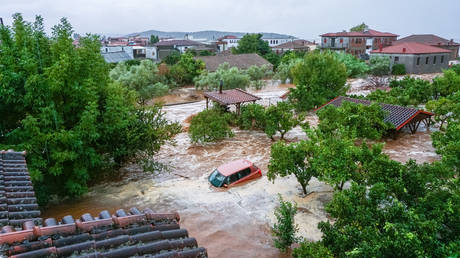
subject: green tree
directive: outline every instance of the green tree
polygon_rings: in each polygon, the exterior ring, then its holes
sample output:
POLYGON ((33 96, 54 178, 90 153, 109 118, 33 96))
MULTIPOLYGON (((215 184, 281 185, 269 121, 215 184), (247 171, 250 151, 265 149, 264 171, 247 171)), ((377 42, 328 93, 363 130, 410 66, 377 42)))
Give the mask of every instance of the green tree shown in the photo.
POLYGON ((72 27, 66 19, 61 19, 60 23, 53 27, 51 38, 44 33, 43 19, 38 16, 33 24, 24 21, 21 15, 15 13, 13 27, 1 26, 0 31, 0 68, 0 110, 2 119, 0 121, 0 145, 4 148, 10 148, 27 151, 28 168, 40 203, 46 203, 51 195, 56 194, 62 196, 78 196, 86 192, 88 182, 95 179, 107 170, 116 173, 114 169, 137 158, 138 153, 149 153, 149 160, 163 143, 172 140, 172 136, 177 132, 178 125, 169 123, 165 120, 159 107, 151 113, 146 114, 137 108, 135 101, 136 93, 110 80, 109 67, 100 54, 100 42, 97 36, 90 35, 81 38, 77 49, 72 43, 72 27))
POLYGON ((347 71, 347 76, 350 77, 356 77, 364 75, 369 71, 369 66, 363 61, 350 54, 348 54, 344 52, 336 53, 338 61, 342 62, 346 67, 347 71))
POLYGON ((300 246, 294 249, 292 255, 295 258, 304 258, 308 257, 313 258, 332 258, 334 257, 330 251, 320 242, 309 242, 305 241, 301 243, 300 242, 300 246))
POLYGON ((192 118, 191 123, 189 129, 189 135, 193 143, 205 143, 218 141, 228 137, 232 137, 233 135, 229 123, 232 118, 230 113, 223 113, 219 110, 215 109, 208 109, 210 110, 205 110, 199 113, 194 117, 192 118))
POLYGON ((214 72, 204 72, 194 79, 195 86, 199 89, 209 90, 213 90, 218 89, 221 80, 223 83, 223 89, 229 89, 240 88, 244 89, 250 85, 251 80, 248 74, 241 70, 236 67, 232 67, 227 63, 219 65, 218 69, 214 72))
POLYGON ((381 139, 384 134, 390 129, 395 127, 391 124, 383 121, 386 115, 379 104, 366 105, 353 103, 345 101, 339 108, 332 105, 328 105, 317 112, 318 117, 320 121, 318 127, 322 132, 334 134, 338 129, 342 129, 350 137, 355 138, 353 137, 372 139, 381 139))
POLYGON ((345 85, 347 77, 346 69, 345 65, 338 61, 332 52, 315 52, 307 53, 302 63, 297 64, 291 71, 294 81, 297 87, 290 90, 289 100, 294 103, 297 111, 306 111, 324 103, 337 96, 345 93, 347 88, 345 85))
MULTIPOLYGON (((293 67, 294 67, 302 62, 302 58, 297 58, 293 59, 286 59, 286 61, 282 61, 278 66, 276 69, 276 74, 275 72, 274 79, 282 80, 281 81, 282 83, 286 83, 288 79, 292 84, 293 79, 292 72, 291 72, 293 67)), ((284 55, 283 58, 284 60, 284 55)))
POLYGON ((192 84, 194 79, 200 75, 205 69, 205 65, 203 61, 198 59, 195 59, 191 53, 186 53, 181 55, 179 61, 170 68, 170 75, 175 82, 180 85, 192 84))
POLYGON ((394 64, 392 67, 391 74, 394 75, 405 75, 406 73, 406 69, 404 64, 394 64))
POLYGON ((303 194, 307 194, 306 188, 312 176, 318 176, 318 174, 311 164, 313 159, 315 158, 315 144, 309 140, 296 143, 287 144, 281 141, 277 142, 271 146, 271 154, 267 176, 269 180, 274 181, 276 177, 283 177, 291 175, 294 175, 302 188, 303 194))
POLYGON ((277 54, 272 51, 268 52, 270 53, 264 55, 263 57, 269 62, 273 65, 273 69, 276 69, 280 63, 281 62, 281 58, 280 55, 277 54))
POLYGON ((168 92, 169 88, 165 83, 165 78, 159 74, 157 65, 150 60, 142 60, 139 65, 135 65, 131 66, 128 71, 127 66, 123 63, 119 63, 110 73, 110 77, 117 82, 128 88, 133 90, 137 92, 138 99, 138 103, 143 106, 144 106, 146 102, 154 97, 165 95, 168 92))
POLYGON ((174 50, 170 52, 162 61, 164 63, 171 66, 176 64, 180 60, 181 56, 180 52, 178 50, 174 50))
POLYGON ((241 111, 238 122, 240 126, 240 128, 247 130, 252 130, 256 129, 263 130, 265 129, 265 109, 262 105, 254 103, 250 103, 252 104, 245 105, 241 107, 241 111))
POLYGON ((360 24, 355 26, 350 29, 350 32, 361 32, 365 31, 369 29, 368 24, 367 26, 364 22, 360 24))
POLYGON ((275 216, 277 221, 272 228, 272 232, 274 244, 276 248, 280 249, 282 252, 286 252, 287 250, 297 239, 295 235, 299 228, 295 224, 294 217, 297 211, 297 205, 284 200, 280 194, 279 196, 280 206, 275 209, 275 216))
POLYGON ((375 56, 370 58, 369 62, 370 68, 370 73, 375 76, 382 76, 389 75, 390 73, 390 61, 389 57, 381 56, 375 56))
POLYGON ((264 56, 270 53, 272 51, 271 50, 267 42, 262 39, 263 34, 246 34, 240 39, 238 43, 238 47, 233 49, 232 51, 234 54, 255 53, 260 54, 258 55, 264 56))
POLYGON ((432 136, 433 145, 436 149, 436 152, 440 154, 444 163, 448 164, 451 170, 456 172, 457 176, 459 175, 460 169, 460 122, 456 121, 457 122, 449 122, 445 131, 434 132, 432 136))
POLYGON ((302 123, 304 116, 301 114, 297 115, 292 111, 292 107, 289 103, 285 102, 278 102, 278 103, 267 108, 265 114, 265 120, 266 118, 265 127, 265 132, 270 139, 274 140, 273 136, 278 132, 280 133, 281 139, 284 139, 284 135, 289 131, 302 123))
POLYGON ((440 130, 444 130, 443 125, 451 121, 458 121, 460 118, 460 102, 455 100, 460 100, 460 92, 457 93, 449 97, 442 97, 437 100, 431 100, 426 103, 426 108, 434 113, 434 120, 440 124, 440 130))
POLYGON ((149 41, 150 45, 152 45, 159 42, 159 37, 155 35, 151 34, 153 35, 150 35, 150 39, 149 41))
POLYGON ((271 77, 273 73, 269 66, 267 65, 262 65, 260 66, 254 65, 249 67, 246 71, 246 72, 249 77, 251 81, 251 85, 255 88, 257 89, 261 89, 263 85, 264 84, 262 80, 271 77))

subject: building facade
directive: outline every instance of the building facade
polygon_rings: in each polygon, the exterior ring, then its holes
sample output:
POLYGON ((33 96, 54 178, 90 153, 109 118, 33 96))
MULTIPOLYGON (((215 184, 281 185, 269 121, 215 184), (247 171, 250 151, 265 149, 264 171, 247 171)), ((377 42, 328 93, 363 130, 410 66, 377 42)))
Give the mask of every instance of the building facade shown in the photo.
POLYGON ((409 42, 405 43, 402 43, 384 48, 371 51, 371 57, 376 56, 382 56, 390 58, 390 65, 399 64, 404 64, 406 69, 406 73, 416 74, 433 73, 437 73, 448 68, 448 63, 451 52, 449 50, 413 42, 409 42))
POLYGON ((368 54, 373 50, 383 47, 390 46, 392 42, 396 40, 398 35, 386 32, 381 32, 373 30, 368 30, 361 32, 346 32, 328 33, 320 35, 321 37, 321 49, 329 49, 333 51, 342 51, 353 55, 357 57, 362 57, 366 54, 368 54))
POLYGON ((458 58, 459 54, 459 50, 460 44, 456 42, 453 41, 453 39, 449 40, 443 38, 432 34, 414 34, 416 35, 411 35, 400 39, 394 42, 394 44, 397 44, 407 42, 414 42, 432 46, 442 48, 450 51, 451 53, 449 60, 455 60, 458 58))

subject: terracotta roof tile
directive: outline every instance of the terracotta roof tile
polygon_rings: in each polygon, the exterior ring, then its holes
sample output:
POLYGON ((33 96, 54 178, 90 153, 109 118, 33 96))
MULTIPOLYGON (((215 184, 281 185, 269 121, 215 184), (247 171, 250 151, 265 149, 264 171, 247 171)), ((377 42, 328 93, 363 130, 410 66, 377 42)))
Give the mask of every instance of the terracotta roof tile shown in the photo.
POLYGON ((190 40, 164 40, 166 41, 161 41, 157 43, 154 44, 154 46, 193 46, 204 45, 202 43, 190 40))
POLYGON ((305 40, 293 40, 293 41, 280 44, 272 47, 274 49, 282 49, 280 48, 287 49, 297 49, 308 48, 308 46, 315 45, 315 44, 309 41, 305 40))
POLYGON ((231 54, 226 55, 220 54, 213 56, 200 56, 195 58, 202 60, 206 65, 206 69, 213 72, 216 71, 219 66, 224 63, 228 63, 232 67, 236 67, 240 69, 247 69, 254 65, 260 66, 265 65, 272 67, 272 64, 262 57, 257 54, 239 54, 235 55, 231 54))
POLYGON ((432 34, 416 34, 405 37, 393 42, 393 45, 398 44, 405 42, 415 42, 428 45, 436 46, 443 46, 452 45, 459 46, 460 44, 443 38, 432 34))
POLYGON ((328 33, 320 35, 320 36, 325 37, 396 37, 399 35, 387 32, 381 32, 374 30, 369 29, 368 31, 360 32, 345 32, 347 31, 342 32, 332 33, 328 33))
POLYGON ((204 96, 209 98, 224 105, 227 105, 240 103, 256 101, 260 99, 260 97, 258 97, 243 90, 239 89, 233 89, 229 90, 223 90, 221 94, 219 91, 207 92, 204 93, 204 96))
POLYGON ((441 53, 450 53, 451 51, 444 49, 414 42, 401 42, 401 43, 383 48, 384 49, 379 49, 371 51, 371 53, 376 53, 397 54, 418 54, 441 53))

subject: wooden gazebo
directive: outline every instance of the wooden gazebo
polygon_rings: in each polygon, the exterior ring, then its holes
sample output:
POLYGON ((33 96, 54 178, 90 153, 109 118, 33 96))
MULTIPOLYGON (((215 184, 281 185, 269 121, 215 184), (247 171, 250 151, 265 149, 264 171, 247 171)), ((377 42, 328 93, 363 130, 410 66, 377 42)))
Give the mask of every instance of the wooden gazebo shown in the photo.
POLYGON ((236 113, 239 114, 240 112, 240 107, 242 103, 250 102, 255 103, 255 101, 260 100, 260 97, 258 97, 241 89, 237 88, 238 89, 222 90, 210 92, 204 92, 204 96, 206 100, 206 109, 208 109, 209 99, 210 99, 224 106, 235 105, 236 109, 236 113))

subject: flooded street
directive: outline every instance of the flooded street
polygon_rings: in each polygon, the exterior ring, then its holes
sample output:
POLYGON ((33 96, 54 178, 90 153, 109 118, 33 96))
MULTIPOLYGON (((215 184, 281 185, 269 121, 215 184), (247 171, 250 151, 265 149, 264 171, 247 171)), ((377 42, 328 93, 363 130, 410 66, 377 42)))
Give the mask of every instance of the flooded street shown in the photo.
MULTIPOLYGON (((149 207, 158 212, 167 212, 176 211, 180 213, 182 227, 187 229, 192 237, 196 238, 200 246, 207 248, 210 257, 284 257, 272 244, 270 227, 275 221, 273 212, 278 203, 278 194, 282 195, 285 200, 297 202, 299 209, 295 219, 299 227, 299 235, 309 240, 319 240, 322 234, 317 227, 318 222, 328 220, 324 207, 332 197, 332 188, 314 178, 310 182, 306 190, 311 194, 302 197, 300 186, 294 177, 279 178, 272 182, 268 181, 266 175, 270 153, 271 140, 262 132, 246 131, 234 129, 235 137, 204 146, 192 145, 186 132, 176 135, 176 144, 163 146, 155 159, 168 167, 170 171, 161 175, 143 174, 134 180, 129 177, 119 182, 102 184, 91 188, 89 193, 79 200, 63 203, 45 210, 43 217, 60 217, 70 214, 76 217, 86 212, 98 214, 103 209, 113 211, 119 208, 129 208, 135 206, 141 208, 149 207), (242 158, 249 159, 261 168, 264 176, 239 186, 224 190, 212 188, 206 178, 212 170, 223 163, 242 158)), ((429 131, 422 130, 415 134, 401 133, 396 140, 387 140, 384 151, 393 159, 404 162, 411 158, 421 162, 431 162, 439 158, 434 152, 429 131)), ((186 119, 205 108, 205 101, 201 101, 187 104, 164 106, 168 120, 181 122, 184 127, 188 126, 186 119)), ((278 101, 280 96, 286 92, 287 85, 269 87, 253 93, 263 98, 260 102, 267 105, 278 101)), ((293 141, 305 138, 305 134, 299 127, 285 135, 288 140, 293 141)), ((311 125, 315 125, 318 119, 312 113, 307 119, 311 125)), ((132 173, 142 174, 138 169, 132 167, 132 173)))

